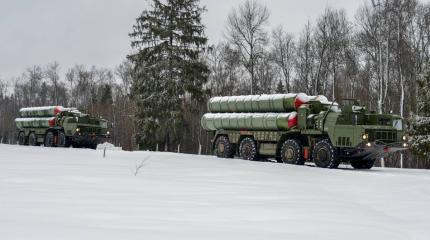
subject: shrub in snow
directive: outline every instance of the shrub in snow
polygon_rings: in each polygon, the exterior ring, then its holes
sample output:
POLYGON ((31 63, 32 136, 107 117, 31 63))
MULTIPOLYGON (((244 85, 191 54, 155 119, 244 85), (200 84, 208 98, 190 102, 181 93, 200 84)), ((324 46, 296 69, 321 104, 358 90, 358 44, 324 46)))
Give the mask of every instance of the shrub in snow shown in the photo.
POLYGON ((98 144, 97 146, 97 150, 105 150, 103 149, 110 150, 122 150, 122 148, 120 147, 115 147, 113 144, 106 142, 102 144, 98 144))
POLYGON ((411 137, 410 141, 411 143, 411 149, 416 155, 426 158, 424 159, 429 159, 430 157, 430 117, 423 117, 415 116, 412 120, 412 130, 410 131, 411 137))

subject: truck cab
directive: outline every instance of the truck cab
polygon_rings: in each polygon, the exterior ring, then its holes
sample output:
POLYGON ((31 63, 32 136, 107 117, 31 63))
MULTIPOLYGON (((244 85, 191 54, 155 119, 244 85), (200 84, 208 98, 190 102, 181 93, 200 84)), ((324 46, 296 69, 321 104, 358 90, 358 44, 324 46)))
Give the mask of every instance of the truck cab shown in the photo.
MULTIPOLYGON (((306 118, 307 122, 306 126, 300 126, 304 134, 314 131, 320 131, 321 135, 326 136, 329 143, 336 149, 337 157, 344 161, 348 161, 356 168, 370 168, 376 159, 383 157, 386 153, 405 149, 407 147, 405 131, 404 132, 403 120, 400 116, 389 114, 379 114, 367 111, 365 106, 360 105, 358 101, 354 99, 341 99, 338 104, 334 102, 324 104, 311 102, 307 105, 303 105, 299 111, 299 117, 306 118), (316 109, 321 110, 318 115, 307 114, 309 109, 316 109)), ((313 147, 315 158, 327 158, 323 152, 318 155, 318 150, 313 147)))

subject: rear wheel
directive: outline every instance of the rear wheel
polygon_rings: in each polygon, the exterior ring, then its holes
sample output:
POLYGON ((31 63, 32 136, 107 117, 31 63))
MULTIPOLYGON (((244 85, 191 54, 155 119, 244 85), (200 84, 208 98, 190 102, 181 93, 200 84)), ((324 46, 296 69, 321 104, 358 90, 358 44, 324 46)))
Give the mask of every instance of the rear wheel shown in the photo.
POLYGON ((31 146, 35 146, 39 145, 37 143, 37 139, 36 134, 32 132, 32 134, 31 132, 28 138, 28 144, 31 146))
POLYGON ((305 160, 304 160, 302 147, 299 141, 298 141, 294 139, 289 139, 284 142, 284 143, 281 149, 281 156, 282 162, 288 164, 303 165, 305 160))
POLYGON ((54 141, 54 134, 53 132, 49 132, 47 133, 46 133, 44 145, 46 147, 53 147, 55 146, 54 141))
POLYGON ((316 166, 323 168, 329 168, 333 169, 338 167, 340 163, 340 159, 337 157, 337 153, 336 150, 328 139, 323 139, 316 144, 312 154, 313 159, 316 166))
POLYGON ((19 145, 26 145, 26 137, 24 132, 20 132, 18 136, 18 141, 19 145))
POLYGON ((252 138, 248 137, 246 137, 241 141, 239 149, 240 155, 244 160, 249 160, 254 161, 258 159, 257 147, 256 143, 252 138))
POLYGON ((352 161, 350 162, 351 166, 355 169, 371 169, 373 167, 375 160, 376 159, 371 159, 373 160, 358 160, 352 161))
POLYGON ((230 142, 228 137, 226 136, 219 136, 216 141, 215 144, 214 152, 217 157, 222 158, 232 158, 234 155, 234 148, 232 144, 230 142))

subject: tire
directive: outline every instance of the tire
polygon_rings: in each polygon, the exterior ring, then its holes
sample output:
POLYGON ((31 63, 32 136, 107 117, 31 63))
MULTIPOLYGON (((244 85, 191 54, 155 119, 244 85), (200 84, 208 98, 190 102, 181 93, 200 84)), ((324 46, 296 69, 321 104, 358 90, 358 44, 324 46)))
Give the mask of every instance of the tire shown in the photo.
POLYGON ((328 139, 323 139, 316 144, 314 149, 312 153, 312 155, 315 165, 321 168, 327 168, 334 169, 338 167, 340 163, 340 160, 337 156, 337 154, 336 150, 328 139))
POLYGON ((233 158, 235 153, 233 145, 230 142, 228 137, 226 136, 220 136, 216 139, 214 147, 214 153, 217 157, 222 158, 233 158))
POLYGON ((68 142, 66 137, 64 133, 65 132, 59 131, 57 137, 57 142, 58 140, 57 146, 60 147, 68 147, 68 142))
POLYGON ((281 151, 281 158, 282 162, 286 164, 303 165, 305 161, 303 155, 303 149, 299 141, 294 139, 287 139, 282 146, 281 151))
POLYGON ((54 134, 51 130, 50 132, 46 133, 45 137, 44 146, 47 147, 55 147, 54 140, 54 134))
POLYGON ((21 145, 26 145, 26 137, 24 132, 20 132, 18 135, 18 144, 21 145))
POLYGON ((239 149, 240 155, 244 160, 249 160, 254 161, 258 160, 257 146, 255 141, 251 138, 250 137, 246 137, 241 141, 239 149))
POLYGON ((28 144, 31 146, 38 146, 37 139, 37 137, 35 133, 33 132, 29 134, 28 140, 28 144))
POLYGON ((352 161, 350 162, 351 166, 355 169, 371 169, 373 166, 375 162, 375 159, 371 159, 373 160, 358 160, 352 161))

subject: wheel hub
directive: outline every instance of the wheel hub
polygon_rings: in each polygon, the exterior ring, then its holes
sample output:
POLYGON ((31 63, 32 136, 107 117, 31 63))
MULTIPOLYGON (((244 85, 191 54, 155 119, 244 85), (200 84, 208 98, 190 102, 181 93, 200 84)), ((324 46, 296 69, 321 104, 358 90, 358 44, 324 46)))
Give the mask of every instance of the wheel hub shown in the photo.
POLYGON ((295 154, 294 155, 294 150, 290 148, 288 148, 285 153, 286 156, 285 156, 287 160, 291 160, 293 159, 295 154))
POLYGON ((225 145, 222 143, 218 145, 218 150, 220 153, 224 153, 225 149, 225 145))
POLYGON ((322 162, 327 162, 328 160, 328 154, 326 150, 324 149, 320 149, 318 152, 318 160, 322 162))
POLYGON ((243 147, 243 151, 244 155, 248 157, 251 153, 251 146, 250 148, 249 144, 247 144, 243 147))

